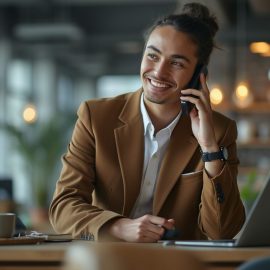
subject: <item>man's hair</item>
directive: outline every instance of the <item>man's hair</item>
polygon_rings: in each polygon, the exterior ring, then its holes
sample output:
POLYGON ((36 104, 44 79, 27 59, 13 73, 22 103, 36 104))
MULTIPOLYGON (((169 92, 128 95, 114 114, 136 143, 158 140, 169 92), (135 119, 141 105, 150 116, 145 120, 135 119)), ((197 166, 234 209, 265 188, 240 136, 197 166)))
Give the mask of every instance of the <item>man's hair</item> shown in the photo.
POLYGON ((216 17, 210 13, 208 8, 202 4, 196 3, 190 3, 184 5, 182 13, 169 15, 157 20, 153 25, 146 33, 145 38, 147 43, 148 39, 153 30, 154 30, 158 27, 166 26, 170 26, 174 27, 178 31, 183 32, 189 35, 191 39, 198 47, 197 55, 199 64, 208 64, 211 52, 215 46, 214 37, 219 28, 216 17))

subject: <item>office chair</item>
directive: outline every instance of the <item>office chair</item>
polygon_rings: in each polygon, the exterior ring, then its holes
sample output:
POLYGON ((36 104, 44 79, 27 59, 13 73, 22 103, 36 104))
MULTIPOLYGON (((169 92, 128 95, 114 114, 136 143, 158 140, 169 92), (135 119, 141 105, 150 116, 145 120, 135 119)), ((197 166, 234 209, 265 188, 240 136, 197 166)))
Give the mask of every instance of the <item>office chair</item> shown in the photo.
POLYGON ((158 245, 146 244, 118 243, 89 243, 87 244, 78 244, 71 246, 66 255, 64 270, 151 270, 149 269, 158 270, 204 270, 203 264, 192 254, 187 251, 179 250, 171 248, 166 248, 158 245))
POLYGON ((262 258, 257 258, 246 262, 239 267, 238 270, 269 270, 270 268, 270 257, 260 257, 262 258))

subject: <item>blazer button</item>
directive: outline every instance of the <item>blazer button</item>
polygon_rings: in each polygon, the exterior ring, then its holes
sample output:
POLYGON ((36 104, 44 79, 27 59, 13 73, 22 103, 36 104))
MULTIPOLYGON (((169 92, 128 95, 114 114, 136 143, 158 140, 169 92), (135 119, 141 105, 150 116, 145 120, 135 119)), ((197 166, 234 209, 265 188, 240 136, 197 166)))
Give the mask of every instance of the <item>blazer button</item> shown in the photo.
POLYGON ((215 187, 217 195, 217 199, 219 203, 223 203, 225 199, 224 192, 223 192, 221 183, 215 183, 215 187))
POLYGON ((219 203, 223 203, 225 199, 224 197, 224 193, 223 192, 217 195, 217 199, 219 203))

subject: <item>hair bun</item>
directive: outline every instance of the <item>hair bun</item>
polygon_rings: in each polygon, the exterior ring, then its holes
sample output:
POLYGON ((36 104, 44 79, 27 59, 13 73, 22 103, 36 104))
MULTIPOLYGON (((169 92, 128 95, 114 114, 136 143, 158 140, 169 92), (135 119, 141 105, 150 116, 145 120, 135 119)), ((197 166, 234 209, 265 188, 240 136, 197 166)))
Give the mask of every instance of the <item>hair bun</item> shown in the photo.
POLYGON ((186 3, 183 8, 184 14, 202 21, 206 24, 212 36, 214 37, 219 28, 218 25, 216 16, 210 14, 209 9, 205 6, 199 3, 186 3))

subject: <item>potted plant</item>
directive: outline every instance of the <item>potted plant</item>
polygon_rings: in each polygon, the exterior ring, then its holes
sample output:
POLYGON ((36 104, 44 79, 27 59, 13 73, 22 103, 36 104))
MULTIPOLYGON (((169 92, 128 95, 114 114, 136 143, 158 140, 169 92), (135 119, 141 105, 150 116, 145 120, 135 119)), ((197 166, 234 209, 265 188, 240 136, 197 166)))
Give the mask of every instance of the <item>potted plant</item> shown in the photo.
POLYGON ((240 194, 244 204, 247 212, 249 211, 258 195, 259 191, 257 185, 257 175, 256 171, 251 171, 247 176, 247 180, 243 184, 240 189, 240 194))
POLYGON ((36 123, 25 125, 22 129, 6 123, 1 126, 10 136, 13 141, 14 150, 15 150, 20 154, 23 159, 24 169, 30 182, 31 190, 31 194, 33 209, 45 209, 46 216, 50 197, 51 195, 51 188, 55 181, 55 177, 56 170, 60 162, 60 158, 65 150, 71 129, 75 121, 74 116, 57 114, 57 116, 44 123, 36 122, 36 123))

